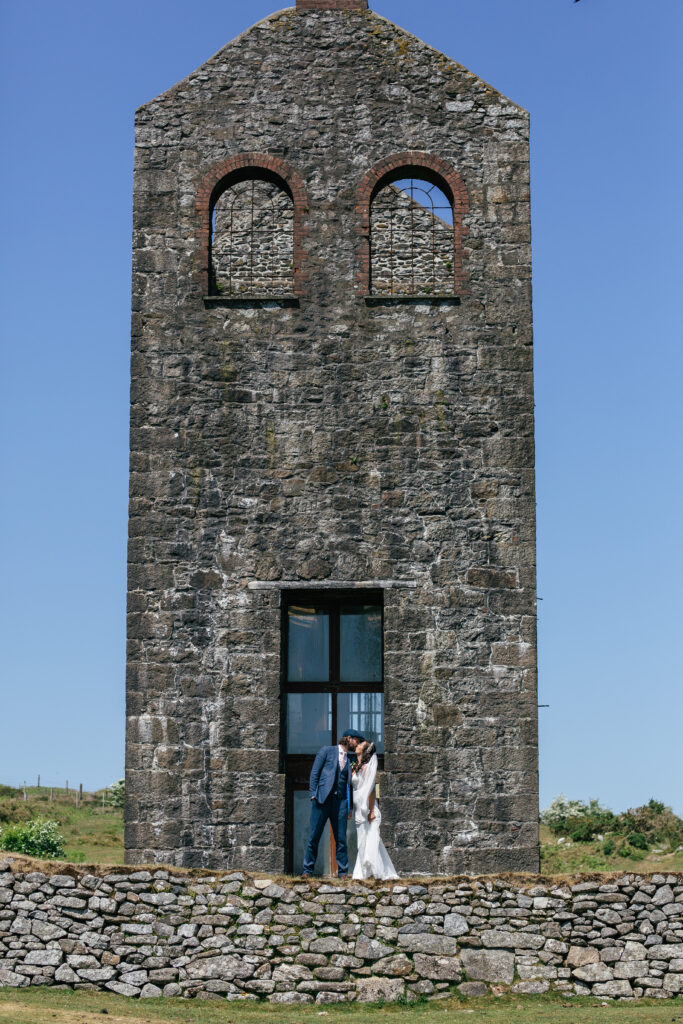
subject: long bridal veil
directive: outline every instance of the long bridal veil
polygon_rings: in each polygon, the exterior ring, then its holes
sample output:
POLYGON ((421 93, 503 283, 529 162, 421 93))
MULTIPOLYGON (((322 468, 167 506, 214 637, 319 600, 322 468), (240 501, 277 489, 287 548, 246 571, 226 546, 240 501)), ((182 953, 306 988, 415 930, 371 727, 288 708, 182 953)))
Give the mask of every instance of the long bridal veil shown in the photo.
POLYGON ((378 765, 377 755, 375 753, 366 765, 355 775, 353 780, 354 816, 357 832, 358 853, 353 873, 353 879, 375 878, 380 879, 399 878, 397 874, 380 836, 381 815, 379 804, 375 802, 375 816, 372 822, 368 822, 369 806, 369 798, 375 785, 378 765))

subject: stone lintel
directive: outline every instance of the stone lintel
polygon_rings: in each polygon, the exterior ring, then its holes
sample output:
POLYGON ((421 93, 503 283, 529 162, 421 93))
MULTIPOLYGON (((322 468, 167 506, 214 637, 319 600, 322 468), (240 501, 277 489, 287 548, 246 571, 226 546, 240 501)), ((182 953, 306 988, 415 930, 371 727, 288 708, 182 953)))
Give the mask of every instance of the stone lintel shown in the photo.
POLYGON ((408 580, 379 580, 357 581, 342 581, 336 580, 314 581, 298 580, 296 581, 252 581, 248 583, 248 590, 285 590, 289 589, 304 590, 339 590, 343 589, 356 590, 383 589, 417 589, 417 582, 408 580))

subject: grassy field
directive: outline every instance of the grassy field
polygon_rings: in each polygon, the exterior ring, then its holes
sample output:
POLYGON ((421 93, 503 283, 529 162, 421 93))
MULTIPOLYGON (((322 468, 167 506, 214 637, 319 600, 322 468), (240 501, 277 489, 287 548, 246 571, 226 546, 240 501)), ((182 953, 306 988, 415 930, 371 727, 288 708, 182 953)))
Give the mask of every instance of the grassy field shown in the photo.
MULTIPOLYGON (((49 789, 28 786, 26 802, 21 791, 0 785, 0 826, 39 817, 46 817, 57 821, 65 841, 67 860, 73 863, 106 864, 123 864, 123 812, 102 802, 102 793, 85 793, 78 807, 73 791, 67 796, 65 790, 54 790, 54 802, 49 803, 49 789)), ((599 841, 575 842, 565 838, 561 844, 548 828, 541 826, 541 872, 548 875, 605 872, 675 872, 683 872, 683 850, 658 853, 656 847, 646 852, 631 849, 629 857, 620 856, 618 848, 609 856, 604 853, 604 843, 599 841)))
POLYGON ((342 1006, 282 1006, 248 1003, 229 1003, 223 1000, 131 1000, 119 996, 80 992, 53 991, 35 988, 27 990, 0 990, 0 1024, 95 1024, 105 1018, 112 1024, 308 1024, 349 1024, 361 1020, 366 1024, 441 1024, 445 1020, 490 1024, 644 1024, 669 1024, 683 1022, 683 1000, 655 1000, 630 1003, 601 1002, 592 998, 526 997, 522 1000, 509 997, 469 1000, 451 999, 407 1006, 372 1006, 353 1004, 342 1006))
POLYGON ((106 805, 102 807, 102 793, 85 793, 78 807, 72 790, 67 797, 65 789, 54 790, 54 801, 49 803, 50 790, 46 788, 26 787, 27 801, 23 800, 23 791, 0 785, 0 829, 6 824, 25 821, 33 818, 42 817, 57 821, 65 841, 66 859, 73 863, 92 863, 123 864, 123 811, 106 805))
POLYGON ((644 852, 633 850, 628 858, 619 855, 617 851, 607 857, 602 849, 604 845, 601 841, 576 842, 566 841, 558 845, 558 837, 553 836, 548 828, 541 826, 541 872, 545 874, 565 874, 624 871, 624 873, 683 872, 683 851, 656 853, 652 851, 644 852))

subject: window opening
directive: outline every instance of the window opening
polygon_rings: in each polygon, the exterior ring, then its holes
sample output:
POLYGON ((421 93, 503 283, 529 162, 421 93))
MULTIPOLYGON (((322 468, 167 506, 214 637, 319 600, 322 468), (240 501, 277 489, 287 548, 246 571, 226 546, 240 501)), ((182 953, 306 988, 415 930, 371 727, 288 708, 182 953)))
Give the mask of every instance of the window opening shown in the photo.
POLYGON ((371 248, 372 290, 374 294, 412 295, 454 294, 454 254, 453 205, 443 189, 433 182, 413 177, 401 177, 397 171, 397 177, 380 189, 373 199, 371 207, 371 248))
POLYGON ((277 182, 255 178, 250 178, 230 185, 220 194, 212 209, 211 272, 211 289, 213 294, 255 296, 279 295, 293 292, 293 256, 294 208, 291 196, 277 182))

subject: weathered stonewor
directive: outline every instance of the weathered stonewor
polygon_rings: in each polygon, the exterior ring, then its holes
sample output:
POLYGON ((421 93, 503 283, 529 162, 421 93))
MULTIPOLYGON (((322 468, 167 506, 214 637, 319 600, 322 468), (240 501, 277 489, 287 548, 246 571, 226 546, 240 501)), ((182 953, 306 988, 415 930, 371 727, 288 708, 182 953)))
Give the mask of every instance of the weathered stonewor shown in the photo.
MULTIPOLYGON (((444 874, 538 870, 535 524, 528 114, 461 65, 370 10, 364 0, 302 0, 254 25, 178 84, 140 109, 136 117, 128 573, 126 856, 129 863, 282 872, 289 867, 292 778, 287 773, 283 693, 282 612, 284 587, 352 588, 365 582, 382 603, 384 716, 383 833, 399 873, 444 874), (409 178, 434 181, 453 203, 452 257, 441 256, 436 296, 371 294, 371 202, 385 186, 409 178), (282 301, 269 302, 262 276, 253 302, 229 295, 217 249, 220 292, 211 282, 211 220, 222 230, 220 191, 246 179, 282 184, 292 202, 292 286, 282 301)), ((277 258, 273 286, 283 288, 287 261, 277 258)))
POLYGON ((443 997, 455 989, 468 996, 490 992, 588 994, 604 998, 673 997, 683 992, 683 876, 631 874, 607 880, 562 881, 543 878, 446 878, 422 884, 323 882, 255 876, 239 872, 219 875, 163 870, 100 869, 97 874, 66 865, 31 864, 10 858, 0 862, 0 986, 58 985, 74 988, 108 990, 129 996, 194 996, 292 1003, 368 1001, 443 997))
POLYGON ((380 190, 372 205, 371 245, 372 249, 372 285, 374 294, 432 294, 452 291, 453 265, 453 226, 444 221, 439 214, 414 199, 404 191, 392 185, 380 190))
POLYGON ((223 192, 216 204, 211 251, 213 282, 217 294, 250 295, 285 295, 293 291, 293 206, 291 198, 279 187, 270 182, 260 181, 243 181, 223 192))

